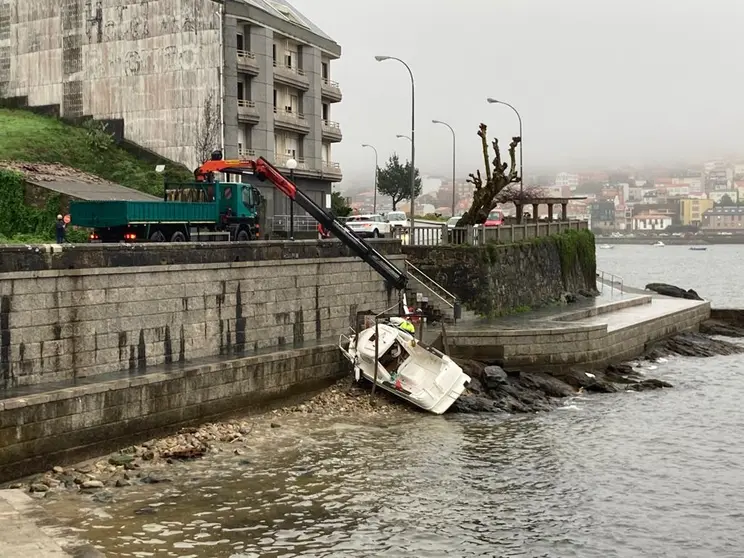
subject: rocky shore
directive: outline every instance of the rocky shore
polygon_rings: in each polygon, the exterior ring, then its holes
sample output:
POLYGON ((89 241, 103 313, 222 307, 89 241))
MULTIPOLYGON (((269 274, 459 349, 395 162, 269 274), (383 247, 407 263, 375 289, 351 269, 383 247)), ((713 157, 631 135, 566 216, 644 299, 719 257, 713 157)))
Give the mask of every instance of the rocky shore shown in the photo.
POLYGON ((563 398, 574 396, 578 393, 614 393, 624 391, 644 391, 674 387, 667 382, 658 379, 646 378, 642 369, 644 363, 653 363, 670 356, 697 357, 701 358, 744 353, 744 346, 711 337, 725 331, 728 337, 744 337, 744 329, 716 322, 704 323, 701 330, 707 333, 685 333, 661 341, 650 347, 642 357, 631 363, 615 364, 599 370, 579 367, 552 372, 508 370, 474 361, 461 361, 460 364, 473 380, 467 393, 460 397, 453 407, 454 412, 468 413, 489 412, 524 413, 545 411, 555 408, 563 398))
MULTIPOLYGON (((112 498, 112 491, 137 484, 157 484, 171 482, 179 473, 178 464, 219 454, 248 462, 251 447, 272 443, 285 427, 288 433, 298 425, 343 422, 367 422, 411 419, 422 413, 381 389, 372 397, 369 384, 357 384, 349 376, 300 404, 249 417, 184 428, 174 435, 128 447, 108 456, 69 467, 58 466, 45 473, 4 487, 26 490, 35 498, 45 498, 61 491, 74 491, 91 496, 95 501, 106 502, 112 498)), ((471 385, 450 410, 454 413, 526 413, 546 411, 556 408, 566 398, 582 393, 610 393, 672 388, 668 382, 644 376, 643 368, 670 356, 699 357, 744 353, 744 345, 719 339, 714 336, 744 337, 744 328, 719 320, 711 320, 701 326, 701 333, 682 334, 659 342, 634 362, 612 365, 600 370, 579 368, 553 372, 509 370, 466 359, 458 362, 472 378, 471 385)))

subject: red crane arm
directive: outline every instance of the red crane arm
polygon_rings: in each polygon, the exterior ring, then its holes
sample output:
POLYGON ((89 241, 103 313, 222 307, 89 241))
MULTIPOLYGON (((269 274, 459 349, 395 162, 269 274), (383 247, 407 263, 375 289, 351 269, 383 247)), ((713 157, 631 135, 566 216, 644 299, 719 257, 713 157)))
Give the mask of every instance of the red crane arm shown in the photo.
POLYGON ((203 180, 211 173, 221 172, 231 174, 254 174, 261 180, 267 179, 276 187, 291 199, 295 199, 296 193, 296 187, 277 170, 270 164, 261 157, 256 160, 211 160, 204 162, 201 166, 196 169, 194 173, 197 180, 203 180))

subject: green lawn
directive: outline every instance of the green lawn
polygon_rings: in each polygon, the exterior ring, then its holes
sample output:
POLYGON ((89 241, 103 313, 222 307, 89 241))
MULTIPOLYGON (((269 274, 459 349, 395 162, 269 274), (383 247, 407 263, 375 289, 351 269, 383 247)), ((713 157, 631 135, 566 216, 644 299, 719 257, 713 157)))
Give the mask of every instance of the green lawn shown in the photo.
MULTIPOLYGON (((99 124, 92 123, 82 126, 72 126, 57 119, 38 115, 27 111, 0 109, 0 160, 46 163, 59 163, 144 192, 159 195, 162 191, 163 177, 156 172, 152 162, 138 159, 133 155, 117 146, 99 124)), ((171 181, 191 181, 194 177, 184 168, 166 163, 165 179, 171 181)))

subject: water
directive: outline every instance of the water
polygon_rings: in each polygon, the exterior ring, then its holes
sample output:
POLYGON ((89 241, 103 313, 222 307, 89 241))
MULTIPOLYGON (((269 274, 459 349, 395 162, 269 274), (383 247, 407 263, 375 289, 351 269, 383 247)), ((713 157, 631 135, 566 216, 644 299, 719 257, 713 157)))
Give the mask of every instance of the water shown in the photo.
POLYGON ((744 290, 738 288, 739 279, 744 271, 744 245, 709 245, 706 251, 691 251, 688 246, 676 246, 654 247, 650 245, 614 245, 614 249, 597 249, 597 266, 600 270, 618 275, 623 278, 626 285, 643 289, 647 283, 658 282, 675 284, 686 289, 693 288, 704 298, 711 300, 713 307, 744 308, 744 290))
MULTIPOLYGON (((76 527, 111 556, 172 556, 197 558, 299 556, 390 557, 660 557, 722 558, 740 556, 744 541, 744 447, 738 441, 744 426, 738 394, 744 393, 743 357, 719 357, 711 359, 671 359, 649 372, 675 384, 674 390, 574 398, 556 412, 526 416, 418 416, 389 423, 349 424, 317 419, 312 425, 298 419, 273 432, 274 440, 251 449, 248 464, 227 454, 176 469, 174 484, 132 488, 116 493, 116 502, 98 505, 80 499, 49 504, 56 513, 74 517, 76 527), (146 505, 156 511, 151 516, 134 513, 146 505)), ((639 286, 658 280, 695 288, 721 306, 737 306, 739 294, 728 290, 736 283, 738 246, 713 247, 706 253, 689 252, 684 248, 619 247, 599 252, 599 268, 622 275, 628 284, 639 286)))

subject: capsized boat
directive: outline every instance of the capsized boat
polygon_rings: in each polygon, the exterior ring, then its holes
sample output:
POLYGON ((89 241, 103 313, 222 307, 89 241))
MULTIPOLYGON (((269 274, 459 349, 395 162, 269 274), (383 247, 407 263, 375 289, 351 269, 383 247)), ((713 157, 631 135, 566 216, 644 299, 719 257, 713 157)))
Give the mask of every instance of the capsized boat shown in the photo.
MULTIPOLYGON (((425 410, 435 414, 442 414, 461 396, 471 379, 453 360, 436 349, 418 341, 410 332, 402 330, 393 318, 392 321, 376 325, 379 336, 377 343, 377 377, 376 382, 379 387, 425 410)), ((340 348, 346 358, 352 363, 357 382, 363 377, 371 382, 375 383, 375 326, 349 336, 342 335, 339 341, 340 348)))

